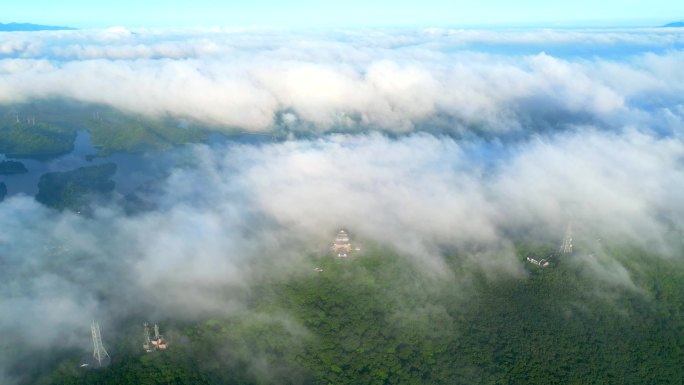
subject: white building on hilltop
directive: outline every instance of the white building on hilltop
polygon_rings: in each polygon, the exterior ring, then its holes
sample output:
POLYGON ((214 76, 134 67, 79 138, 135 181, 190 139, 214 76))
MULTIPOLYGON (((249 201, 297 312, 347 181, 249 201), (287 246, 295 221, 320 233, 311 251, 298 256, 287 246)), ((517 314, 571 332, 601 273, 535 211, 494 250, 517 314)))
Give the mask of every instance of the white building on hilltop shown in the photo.
POLYGON ((545 267, 549 265, 549 262, 545 259, 538 259, 534 256, 531 255, 527 256, 527 261, 541 267, 545 267))

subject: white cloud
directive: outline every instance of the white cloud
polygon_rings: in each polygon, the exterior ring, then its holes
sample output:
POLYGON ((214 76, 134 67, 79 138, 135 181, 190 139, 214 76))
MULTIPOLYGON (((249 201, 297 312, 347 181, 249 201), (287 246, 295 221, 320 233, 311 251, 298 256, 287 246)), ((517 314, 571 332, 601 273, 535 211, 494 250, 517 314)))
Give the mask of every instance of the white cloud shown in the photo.
MULTIPOLYGON (((616 31, 612 33, 565 31, 504 32, 452 31, 291 34, 270 30, 230 31, 197 31, 110 30, 8 35, 0 51, 0 102, 8 104, 40 98, 61 97, 109 105, 126 111, 154 116, 172 115, 243 130, 264 131, 282 123, 292 130, 314 131, 312 138, 257 145, 195 146, 189 158, 195 166, 173 169, 154 198, 160 209, 128 217, 115 208, 99 208, 93 218, 51 212, 26 197, 11 197, 0 205, 0 252, 4 266, 0 278, 0 311, 21 307, 21 314, 0 320, 0 332, 36 347, 61 342, 98 314, 122 316, 153 304, 156 314, 189 318, 230 313, 243 307, 241 296, 265 271, 290 271, 303 250, 326 244, 339 226, 347 226, 356 236, 392 246, 431 273, 445 272, 445 257, 457 251, 481 269, 520 276, 522 263, 511 252, 514 235, 531 231, 541 239, 556 240, 571 221, 579 237, 588 234, 643 245, 661 241, 669 228, 684 228, 684 208, 678 192, 684 191, 684 144, 684 75, 682 67, 681 34, 673 31, 616 31), (471 44, 571 45, 587 38, 600 49, 626 43, 642 47, 638 53, 621 57, 566 57, 537 51, 511 54, 476 51, 471 44), (34 339, 25 318, 59 328, 54 332, 34 339), (326 135, 327 130, 347 131, 351 134, 326 135), (435 130, 452 136, 425 133, 435 130)), ((626 288, 634 285, 620 261, 600 254, 590 265, 597 278, 626 288)), ((0 357, 0 371, 7 366, 7 357, 0 357)))
POLYGON ((465 125, 493 131, 519 130, 521 123, 543 111, 548 120, 559 114, 574 114, 597 123, 621 126, 626 113, 637 124, 653 124, 639 112, 652 106, 654 93, 666 99, 659 104, 682 102, 681 34, 656 30, 600 32, 594 31, 447 31, 443 33, 379 32, 364 34, 345 32, 334 35, 266 30, 240 31, 131 31, 116 29, 100 31, 63 31, 33 35, 17 34, 2 44, 2 51, 11 58, 0 60, 0 102, 9 103, 44 97, 66 97, 88 102, 107 104, 127 111, 155 116, 180 116, 227 127, 258 131, 273 129, 277 114, 286 111, 296 117, 300 127, 314 127, 317 131, 368 126, 394 131, 405 131, 431 124, 435 116, 450 121, 450 130, 459 132, 465 125), (578 43, 583 38, 590 38, 599 56, 587 58, 566 57, 540 52, 578 43), (529 53, 487 53, 487 45, 513 41, 533 49, 529 53), (633 56, 614 59, 600 57, 601 49, 610 50, 617 42, 635 47, 633 56), (476 44, 462 49, 463 44, 476 44))

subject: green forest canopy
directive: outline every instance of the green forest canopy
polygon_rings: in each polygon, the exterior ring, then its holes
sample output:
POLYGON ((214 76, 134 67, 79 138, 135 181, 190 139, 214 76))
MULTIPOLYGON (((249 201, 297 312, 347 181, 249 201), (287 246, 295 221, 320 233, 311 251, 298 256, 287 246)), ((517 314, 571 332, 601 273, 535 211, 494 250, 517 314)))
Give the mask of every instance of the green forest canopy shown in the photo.
POLYGON ((641 291, 606 284, 591 273, 585 257, 567 256, 553 268, 542 269, 527 263, 527 276, 501 276, 494 278, 457 257, 450 258, 450 274, 439 277, 424 274, 413 261, 381 248, 372 248, 363 255, 347 260, 329 256, 310 259, 311 270, 299 276, 265 282, 250 293, 249 310, 226 317, 185 324, 167 320, 162 326, 175 331, 168 334, 172 347, 166 352, 144 353, 141 348, 140 327, 131 329, 128 341, 108 341, 114 349, 112 366, 99 370, 78 370, 76 352, 29 381, 37 383, 89 384, 406 384, 681 384, 684 377, 684 315, 681 308, 684 301, 684 269, 679 261, 654 257, 640 250, 612 250, 612 255, 621 257, 641 291), (314 266, 324 269, 320 273, 313 270, 314 266))
POLYGON ((129 115, 108 107, 78 104, 64 101, 44 101, 22 105, 0 107, 0 153, 5 153, 10 157, 43 159, 59 156, 72 151, 77 132, 83 130, 90 132, 92 144, 99 148, 98 156, 105 156, 117 151, 134 152, 149 150, 167 149, 174 145, 202 141, 207 139, 207 130, 190 124, 183 124, 171 119, 151 119, 136 115, 129 115))

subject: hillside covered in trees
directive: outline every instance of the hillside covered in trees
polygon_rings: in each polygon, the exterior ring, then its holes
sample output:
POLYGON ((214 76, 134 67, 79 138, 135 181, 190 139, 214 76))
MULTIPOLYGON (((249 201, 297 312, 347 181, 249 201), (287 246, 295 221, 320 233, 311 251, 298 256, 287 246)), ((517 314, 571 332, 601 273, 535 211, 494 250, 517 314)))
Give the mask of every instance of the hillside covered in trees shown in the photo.
POLYGON ((106 164, 83 167, 74 170, 63 172, 51 172, 42 175, 38 185, 39 190, 36 196, 37 201, 49 207, 61 210, 68 209, 75 211, 81 210, 87 206, 93 198, 98 198, 113 191, 116 183, 110 179, 116 173, 117 165, 113 163, 106 163, 106 164))
POLYGON ((111 367, 95 370, 78 369, 78 352, 65 352, 64 361, 45 368, 26 383, 83 384, 445 384, 680 384, 684 375, 681 363, 684 358, 683 268, 677 261, 650 257, 645 251, 616 249, 609 251, 627 260, 635 288, 608 283, 592 277, 592 257, 567 256, 554 267, 544 269, 528 264, 522 274, 503 278, 482 270, 467 282, 460 281, 463 271, 474 268, 466 259, 451 257, 449 274, 432 276, 410 261, 390 251, 376 248, 348 261, 330 256, 310 259, 311 270, 286 279, 270 279, 248 295, 249 308, 227 317, 188 323, 165 320, 172 346, 167 352, 145 353, 140 347, 140 327, 132 320, 121 328, 127 329, 128 339, 108 341, 113 359, 111 367))
POLYGON ((207 130, 171 119, 153 119, 137 115, 128 114, 106 107, 55 100, 0 107, 0 151, 9 157, 20 158, 47 159, 63 155, 72 151, 77 131, 88 131, 94 144, 99 150, 98 156, 105 156, 115 152, 139 152, 149 150, 163 150, 179 144, 199 142, 207 139, 207 130))

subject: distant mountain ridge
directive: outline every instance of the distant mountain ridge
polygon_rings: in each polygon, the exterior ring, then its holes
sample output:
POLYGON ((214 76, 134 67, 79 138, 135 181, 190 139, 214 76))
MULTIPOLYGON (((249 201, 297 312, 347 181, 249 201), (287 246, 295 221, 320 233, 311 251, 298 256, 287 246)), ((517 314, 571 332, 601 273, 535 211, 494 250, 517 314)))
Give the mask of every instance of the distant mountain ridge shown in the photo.
POLYGON ((684 27, 684 21, 677 21, 679 22, 674 22, 666 24, 661 27, 665 28, 674 28, 672 27, 679 28, 684 27))
POLYGON ((64 26, 54 26, 42 25, 27 23, 8 23, 6 24, 0 23, 0 32, 23 31, 34 31, 57 30, 74 30, 77 28, 73 28, 64 26))

